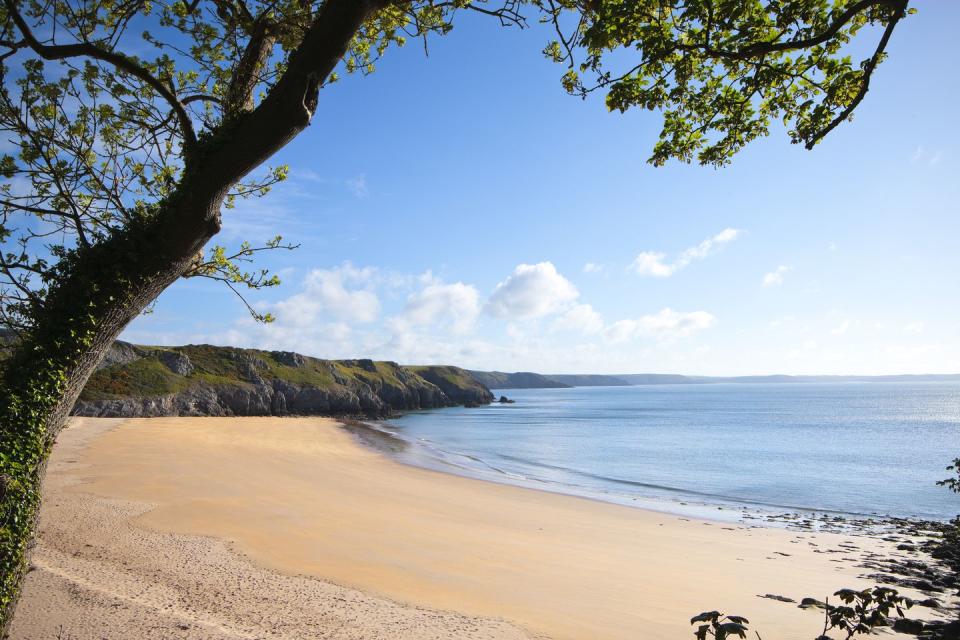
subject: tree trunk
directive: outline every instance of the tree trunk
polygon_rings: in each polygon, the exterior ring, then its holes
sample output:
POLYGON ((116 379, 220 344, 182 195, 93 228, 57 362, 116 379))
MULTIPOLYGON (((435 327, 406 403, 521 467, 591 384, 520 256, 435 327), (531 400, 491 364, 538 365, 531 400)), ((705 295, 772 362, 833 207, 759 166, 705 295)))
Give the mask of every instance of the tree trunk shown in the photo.
POLYGON ((123 328, 189 267, 205 244, 219 229, 219 208, 223 195, 215 194, 205 202, 169 206, 147 223, 123 231, 101 244, 69 256, 58 265, 61 275, 45 297, 43 309, 37 309, 34 328, 19 342, 4 366, 0 402, 0 564, 0 636, 6 636, 27 566, 37 524, 41 487, 48 455, 86 381, 123 328))
POLYGON ((34 325, 3 366, 0 395, 0 636, 6 636, 26 570, 39 513, 41 485, 49 452, 89 376, 123 328, 165 289, 186 271, 208 240, 220 230, 220 207, 229 189, 308 126, 317 103, 320 86, 342 58, 354 34, 368 18, 392 0, 326 0, 298 48, 290 55, 285 73, 257 108, 228 122, 189 154, 180 187, 143 222, 133 222, 104 242, 63 257, 57 265, 41 308, 34 309, 34 325))

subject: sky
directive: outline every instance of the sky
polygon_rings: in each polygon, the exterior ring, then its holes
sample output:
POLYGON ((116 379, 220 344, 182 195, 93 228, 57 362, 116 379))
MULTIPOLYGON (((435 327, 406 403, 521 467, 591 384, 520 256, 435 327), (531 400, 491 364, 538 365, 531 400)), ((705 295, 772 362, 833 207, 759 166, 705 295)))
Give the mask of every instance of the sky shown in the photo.
POLYGON ((601 100, 570 98, 559 85, 563 69, 540 54, 550 35, 539 29, 505 29, 479 16, 461 21, 448 37, 431 40, 428 57, 417 44, 390 51, 372 76, 351 76, 324 89, 313 124, 274 159, 290 166, 291 178, 265 197, 224 212, 224 230, 215 241, 231 248, 243 240, 261 242, 279 234, 301 246, 295 251, 266 254, 259 263, 281 275, 281 287, 248 295, 255 307, 278 318, 266 327, 253 322, 240 301, 221 284, 195 279, 177 282, 162 295, 152 312, 135 320, 121 337, 140 344, 204 343, 296 351, 323 358, 373 357, 409 364, 444 363, 479 369, 557 373, 677 373, 702 375, 960 373, 960 136, 956 122, 956 57, 949 47, 960 19, 960 2, 919 0, 919 13, 899 25, 855 120, 838 128, 811 153, 791 143, 782 129, 750 145, 722 170, 673 162, 660 169, 645 163, 659 131, 660 115, 652 112, 608 113, 601 100))

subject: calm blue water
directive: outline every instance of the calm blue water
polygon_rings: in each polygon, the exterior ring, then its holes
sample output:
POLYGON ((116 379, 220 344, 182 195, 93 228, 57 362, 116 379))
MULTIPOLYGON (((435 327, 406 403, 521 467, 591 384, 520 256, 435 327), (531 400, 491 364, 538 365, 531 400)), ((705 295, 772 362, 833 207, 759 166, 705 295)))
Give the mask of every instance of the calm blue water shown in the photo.
POLYGON ((557 491, 682 512, 684 508, 717 509, 806 510, 947 520, 960 512, 960 497, 933 483, 949 475, 943 468, 960 453, 960 383, 847 383, 843 384, 731 384, 618 387, 501 391, 518 402, 472 409, 454 408, 411 413, 384 425, 411 444, 398 455, 404 462, 557 491))

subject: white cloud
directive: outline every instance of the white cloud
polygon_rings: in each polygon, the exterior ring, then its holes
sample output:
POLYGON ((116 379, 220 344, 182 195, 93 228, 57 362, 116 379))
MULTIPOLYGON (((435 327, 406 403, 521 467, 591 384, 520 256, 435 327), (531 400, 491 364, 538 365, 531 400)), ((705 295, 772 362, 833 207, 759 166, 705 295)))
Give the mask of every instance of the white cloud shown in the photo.
POLYGON ((584 273, 599 273, 604 270, 604 266, 601 264, 590 262, 584 264, 582 269, 584 273))
POLYGON ((639 275, 644 275, 658 277, 668 277, 674 274, 679 267, 677 264, 669 264, 665 262, 666 254, 659 252, 642 252, 638 254, 629 268, 639 275))
POLYGON ((780 265, 775 270, 764 275, 762 282, 764 287, 772 287, 779 286, 783 283, 785 274, 790 271, 790 267, 784 265, 780 265))
POLYGON ((283 325, 304 326, 315 324, 327 317, 338 321, 364 323, 376 320, 380 309, 379 299, 371 287, 377 271, 369 267, 360 269, 349 263, 345 263, 339 267, 332 269, 316 269, 309 272, 304 281, 302 291, 282 301, 269 305, 269 310, 275 314, 283 325))
POLYGON ((617 321, 604 330, 604 337, 613 342, 623 342, 639 337, 651 337, 663 340, 686 337, 695 333, 711 327, 716 323, 716 317, 706 311, 684 312, 677 312, 667 307, 655 314, 645 315, 635 319, 628 319, 617 321))
POLYGON ((315 183, 323 183, 328 181, 315 171, 305 167, 297 167, 290 170, 290 178, 299 179, 315 183))
POLYGON ((689 248, 682 253, 679 261, 683 266, 696 259, 702 259, 708 256, 716 246, 723 245, 733 241, 741 234, 740 230, 732 228, 726 228, 716 235, 703 241, 695 247, 689 248))
POLYGON ((638 254, 628 269, 640 275, 658 277, 668 277, 695 261, 704 259, 721 247, 735 240, 742 233, 741 229, 727 228, 719 233, 680 253, 675 261, 671 263, 666 261, 666 254, 661 252, 645 251, 638 254))
POLYGON ((358 198, 364 198, 369 195, 369 191, 365 174, 358 175, 359 176, 346 180, 345 184, 354 196, 358 198))
POLYGON ((506 329, 506 333, 509 338, 515 342, 524 342, 527 338, 527 333, 519 326, 515 323, 508 323, 506 329))
POLYGON ((604 325, 602 317, 590 304, 580 304, 573 307, 555 320, 552 327, 557 330, 564 330, 577 331, 587 334, 594 334, 598 333, 602 330, 604 325))
POLYGON ((480 311, 479 294, 475 287, 459 282, 448 284, 437 282, 431 282, 420 291, 409 295, 403 314, 399 319, 403 325, 419 327, 437 325, 448 326, 454 333, 463 334, 471 329, 480 311))
POLYGON ((918 321, 909 323, 903 327, 903 331, 908 334, 914 335, 918 335, 924 332, 925 327, 925 323, 918 321))
POLYGON ((498 285, 488 300, 486 306, 487 312, 498 317, 524 319, 539 318, 562 310, 576 299, 579 293, 574 285, 557 271, 552 262, 542 262, 534 265, 524 264, 517 266, 512 275, 498 285))
POLYGON ((940 150, 929 151, 922 146, 918 146, 910 158, 910 164, 925 164, 929 166, 936 166, 941 162, 944 156, 944 152, 940 150))
POLYGON ((798 360, 808 358, 813 354, 817 354, 818 356, 822 356, 822 352, 818 351, 820 345, 814 340, 804 340, 799 346, 789 349, 784 353, 784 357, 789 360, 798 360))
POLYGON ((850 328, 852 324, 850 320, 846 320, 831 330, 831 335, 837 336, 845 334, 850 328))

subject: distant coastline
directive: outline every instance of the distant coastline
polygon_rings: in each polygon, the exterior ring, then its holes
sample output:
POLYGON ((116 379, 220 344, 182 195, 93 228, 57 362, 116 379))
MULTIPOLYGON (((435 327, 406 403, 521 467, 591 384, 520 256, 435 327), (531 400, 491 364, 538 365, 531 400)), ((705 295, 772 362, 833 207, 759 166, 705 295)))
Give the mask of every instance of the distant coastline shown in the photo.
POLYGON ((600 374, 542 374, 530 372, 507 373, 503 372, 469 370, 470 375, 491 389, 526 389, 570 387, 697 384, 746 383, 781 384, 867 382, 945 382, 960 381, 960 374, 930 374, 866 375, 778 375, 724 376, 693 376, 678 374, 657 374, 651 373, 606 375, 600 374))

